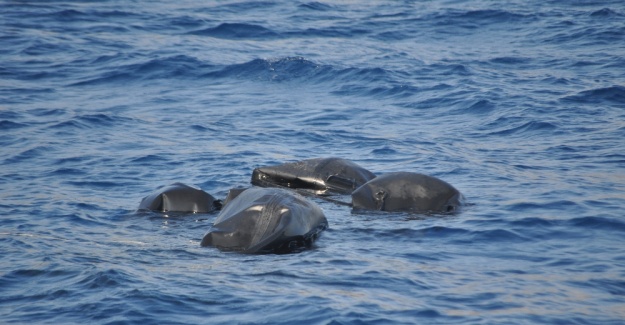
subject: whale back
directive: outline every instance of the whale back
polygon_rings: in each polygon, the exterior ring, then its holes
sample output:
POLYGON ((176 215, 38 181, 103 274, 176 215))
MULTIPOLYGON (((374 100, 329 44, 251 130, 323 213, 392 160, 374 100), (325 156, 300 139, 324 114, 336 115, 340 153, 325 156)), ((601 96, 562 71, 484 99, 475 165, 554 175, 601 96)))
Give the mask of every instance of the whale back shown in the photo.
POLYGON ((354 209, 359 210, 397 211, 420 212, 454 212, 461 204, 463 197, 459 191, 449 184, 437 178, 423 174, 406 172, 396 172, 381 175, 361 186, 352 193, 352 204, 354 209))
POLYGON ((251 188, 241 192, 228 203, 220 213, 210 230, 203 238, 201 244, 203 246, 214 246, 222 250, 246 253, 287 253, 297 251, 310 246, 322 230, 327 227, 327 221, 321 209, 315 204, 295 193, 283 189, 273 188, 251 188))
POLYGON ((163 212, 184 212, 203 213, 210 212, 219 208, 219 201, 209 194, 199 188, 181 183, 175 183, 158 190, 143 198, 139 206, 139 210, 147 210, 163 212))
POLYGON ((344 194, 351 194, 352 191, 376 176, 373 173, 353 162, 345 159, 337 158, 315 158, 312 159, 272 166, 261 167, 254 169, 251 182, 254 185, 266 187, 283 187, 297 189, 306 189, 311 190, 319 194, 331 193, 344 194))

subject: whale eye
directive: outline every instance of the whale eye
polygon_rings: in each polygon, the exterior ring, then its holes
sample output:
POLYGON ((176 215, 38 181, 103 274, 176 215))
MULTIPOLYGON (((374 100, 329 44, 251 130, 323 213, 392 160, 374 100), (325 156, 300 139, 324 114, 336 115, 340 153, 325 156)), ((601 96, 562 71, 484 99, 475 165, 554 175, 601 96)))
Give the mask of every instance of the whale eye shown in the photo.
POLYGON ((455 207, 451 205, 450 205, 448 206, 447 207, 447 212, 451 212, 455 210, 455 207))

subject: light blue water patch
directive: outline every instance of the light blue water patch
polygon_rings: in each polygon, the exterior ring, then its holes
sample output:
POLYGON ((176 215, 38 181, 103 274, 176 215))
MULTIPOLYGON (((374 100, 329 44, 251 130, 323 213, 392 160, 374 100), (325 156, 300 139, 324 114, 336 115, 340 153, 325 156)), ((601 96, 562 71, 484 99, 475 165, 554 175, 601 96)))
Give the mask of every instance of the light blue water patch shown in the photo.
POLYGON ((625 252, 623 248, 625 195, 625 82, 625 6, 620 1, 508 2, 475 0, 427 2, 207 2, 3 2, 0 42, 0 239, 0 323, 228 323, 317 324, 388 323, 505 323, 620 324, 625 317, 625 252), (135 213, 141 199, 161 186, 179 182, 196 185, 218 198, 225 198, 230 188, 248 186, 253 168, 310 158, 335 156, 349 159, 376 173, 411 171, 437 176, 460 190, 470 203, 461 212, 448 216, 353 212, 347 207, 318 199, 330 225, 310 251, 285 255, 242 255, 199 246, 217 214, 181 214, 135 213))

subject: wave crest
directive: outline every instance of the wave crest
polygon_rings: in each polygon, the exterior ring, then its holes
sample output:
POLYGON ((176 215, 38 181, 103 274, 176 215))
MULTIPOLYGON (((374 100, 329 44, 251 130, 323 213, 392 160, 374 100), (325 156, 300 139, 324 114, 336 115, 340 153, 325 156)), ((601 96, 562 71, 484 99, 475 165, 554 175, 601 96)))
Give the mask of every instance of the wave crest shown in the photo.
POLYGON ((568 101, 582 103, 595 104, 604 103, 621 104, 625 104, 625 87, 623 86, 616 85, 611 87, 599 88, 593 89, 580 92, 575 95, 562 98, 563 100, 568 101))
POLYGON ((190 32, 189 34, 207 36, 226 39, 263 39, 277 37, 278 34, 269 29, 259 25, 240 23, 223 23, 218 26, 190 32))

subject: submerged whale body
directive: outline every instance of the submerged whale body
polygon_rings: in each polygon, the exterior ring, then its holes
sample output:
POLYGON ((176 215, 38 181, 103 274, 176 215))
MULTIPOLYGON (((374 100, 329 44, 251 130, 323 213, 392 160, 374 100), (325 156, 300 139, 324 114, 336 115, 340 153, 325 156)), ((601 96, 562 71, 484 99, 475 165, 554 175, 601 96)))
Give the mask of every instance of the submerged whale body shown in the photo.
POLYGON ((202 239, 201 246, 213 246, 226 251, 237 251, 243 253, 287 253, 296 252, 308 247, 314 242, 322 231, 327 228, 327 220, 322 211, 316 204, 293 192, 284 189, 274 188, 262 188, 254 187, 242 191, 238 190, 233 197, 223 208, 210 230, 202 239))
POLYGON ((333 193, 342 194, 350 194, 355 189, 375 177, 374 174, 351 161, 339 158, 316 158, 273 166, 260 167, 253 170, 251 184, 266 187, 284 187, 296 189, 303 189, 312 190, 317 194, 333 193))
POLYGON ((140 204, 139 210, 147 210, 163 212, 182 212, 205 213, 221 208, 221 203, 212 196, 199 188, 181 183, 174 183, 150 194, 143 199, 140 204))
POLYGON ((423 174, 406 172, 395 172, 381 175, 361 186, 352 193, 352 205, 355 210, 403 211, 412 212, 452 212, 458 209, 463 199, 462 194, 451 185, 437 178, 423 174))

